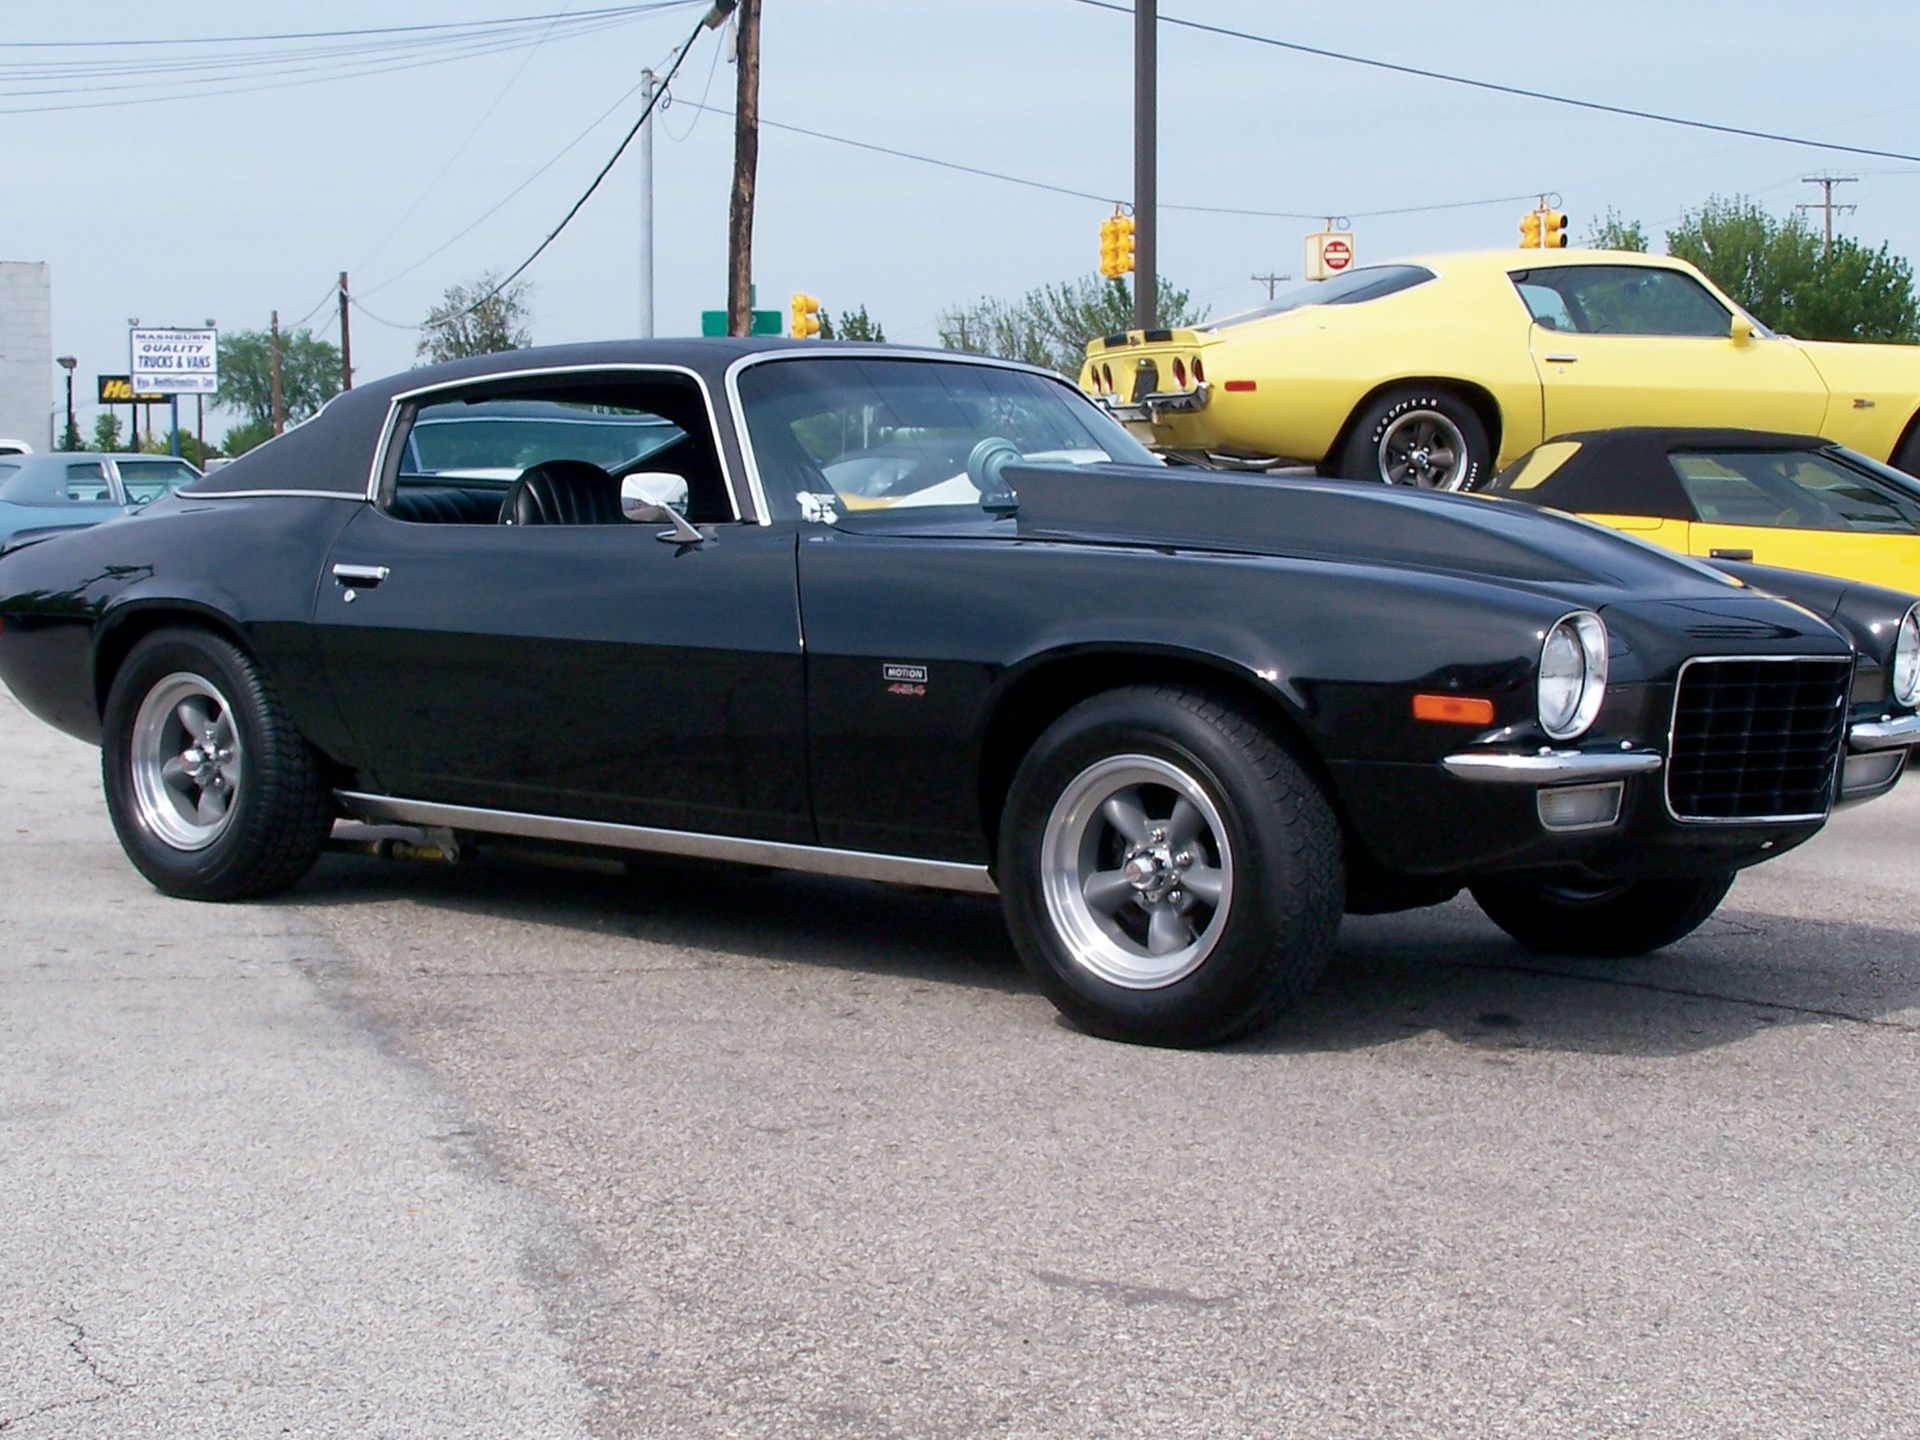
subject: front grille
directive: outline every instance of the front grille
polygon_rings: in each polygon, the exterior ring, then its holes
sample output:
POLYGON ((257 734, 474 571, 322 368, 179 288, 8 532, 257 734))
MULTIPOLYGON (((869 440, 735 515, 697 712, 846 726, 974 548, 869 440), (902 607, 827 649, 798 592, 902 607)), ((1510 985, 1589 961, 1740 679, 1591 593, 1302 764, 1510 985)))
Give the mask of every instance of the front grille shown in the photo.
POLYGON ((1691 660, 1682 667, 1676 690, 1666 782, 1669 811, 1680 820, 1729 821, 1820 817, 1829 811, 1845 717, 1852 662, 1838 657, 1691 660))

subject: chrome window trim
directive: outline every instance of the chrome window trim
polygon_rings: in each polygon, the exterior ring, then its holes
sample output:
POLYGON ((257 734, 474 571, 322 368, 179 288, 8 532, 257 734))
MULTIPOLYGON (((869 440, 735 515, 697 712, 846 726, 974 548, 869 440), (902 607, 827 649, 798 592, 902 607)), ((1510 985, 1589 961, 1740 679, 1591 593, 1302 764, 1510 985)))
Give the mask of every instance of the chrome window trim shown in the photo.
POLYGON ((354 497, 377 505, 378 490, 403 408, 419 401, 421 397, 525 379, 592 374, 653 375, 669 374, 691 378, 699 388, 708 418, 712 440, 734 522, 744 518, 738 490, 728 459, 711 388, 703 374, 690 366, 675 363, 630 361, 510 369, 417 387, 391 396, 364 495, 354 497))
MULTIPOLYGON (((1662 787, 1663 808, 1676 824, 1700 826, 1731 826, 1823 820, 1830 816, 1841 783, 1844 758, 1848 750, 1848 728, 1843 722, 1840 743, 1836 747, 1827 789, 1827 806, 1818 812, 1734 817, 1704 817, 1682 816, 1674 808, 1671 793, 1671 765, 1667 770, 1662 787)), ((1697 664, 1730 663, 1819 663, 1845 666, 1851 678, 1853 657, 1828 654, 1758 655, 1727 655, 1694 656, 1683 661, 1676 672, 1669 718, 1667 754, 1672 757, 1677 726, 1677 712, 1682 682, 1688 669, 1697 664)), ((1846 705, 1848 691, 1842 691, 1842 708, 1846 705)))
POLYGON ((366 503, 366 498, 362 493, 336 490, 288 489, 242 490, 199 493, 175 492, 183 499, 196 502, 243 498, 309 498, 347 501, 358 504, 366 503))
POLYGON ((621 849, 754 864, 818 874, 912 885, 983 895, 999 893, 986 866, 816 846, 439 803, 363 792, 335 791, 337 798, 349 813, 362 820, 452 828, 621 849))
POLYGON ((1072 381, 1052 370, 1020 362, 962 352, 932 353, 914 349, 869 345, 829 345, 762 351, 741 356, 728 365, 724 377, 731 416, 739 443, 749 488, 761 525, 771 525, 772 519, 737 383, 740 372, 752 366, 770 362, 827 358, 908 360, 936 364, 968 364, 1027 373, 1059 383, 1084 402, 1089 398, 1072 381))

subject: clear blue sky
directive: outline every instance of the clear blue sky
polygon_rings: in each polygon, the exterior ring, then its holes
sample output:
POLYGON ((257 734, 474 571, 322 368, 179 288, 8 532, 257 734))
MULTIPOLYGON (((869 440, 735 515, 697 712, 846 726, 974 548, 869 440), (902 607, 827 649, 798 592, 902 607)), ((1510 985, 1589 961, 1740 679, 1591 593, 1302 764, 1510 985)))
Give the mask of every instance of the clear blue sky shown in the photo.
MULTIPOLYGON (((125 370, 125 321, 263 327, 273 307, 290 323, 315 306, 344 267, 371 314, 413 325, 448 285, 518 263, 580 193, 637 112, 631 99, 495 215, 429 262, 405 272, 549 162, 682 38, 699 11, 673 9, 586 38, 352 80, 115 108, 0 114, 8 160, 0 258, 52 262, 56 353, 75 353, 88 399, 94 372, 125 370)), ((1658 233, 1711 193, 1746 193, 1781 213, 1819 193, 1799 178, 1824 171, 1861 176, 1836 197, 1859 206, 1837 228, 1908 257, 1920 255, 1920 167, 1716 135, 1500 97, 1163 26, 1160 78, 1162 202, 1352 215, 1362 262, 1422 251, 1511 245, 1521 204, 1508 202, 1365 220, 1365 211, 1557 190, 1578 236, 1609 205, 1658 233)), ((1861 0, 1819 8, 1768 0, 1572 5, 1161 0, 1161 11, 1411 65, 1822 140, 1920 154, 1920 100, 1911 83, 1920 12, 1909 0, 1861 0)), ((1067 0, 764 0, 762 117, 1099 194, 1126 197, 1131 187, 1131 19, 1067 0)), ((933 344, 942 307, 1092 272, 1104 205, 768 130, 762 133, 755 273, 763 306, 782 308, 794 288, 820 295, 832 312, 865 304, 895 340, 933 344)), ((0 68, 76 56, 12 48, 26 41, 174 37, 468 21, 562 9, 565 0, 312 1, 300 7, 206 0, 106 11, 14 0, 0 29, 0 68)), ((658 332, 693 333, 701 309, 723 304, 731 119, 683 104, 664 113, 655 138, 658 332)), ((530 273, 536 342, 630 335, 637 314, 637 178, 631 155, 530 273)), ((1252 274, 1299 272, 1306 221, 1164 212, 1160 268, 1220 315, 1264 296, 1252 274)), ((355 315, 353 352, 363 379, 412 365, 415 334, 355 315)), ((734 79, 709 33, 696 44, 674 92, 730 109, 734 79)), ((0 109, 118 97, 95 82, 69 96, 20 97, 61 83, 8 79, 0 109)), ((309 323, 336 334, 327 308, 309 323)))

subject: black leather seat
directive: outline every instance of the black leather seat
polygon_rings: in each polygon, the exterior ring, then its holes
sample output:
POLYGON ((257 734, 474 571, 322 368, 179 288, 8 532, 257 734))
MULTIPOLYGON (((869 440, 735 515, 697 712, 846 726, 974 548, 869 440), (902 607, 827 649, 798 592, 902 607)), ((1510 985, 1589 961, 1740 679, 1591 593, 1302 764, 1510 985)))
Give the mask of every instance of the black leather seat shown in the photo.
POLYGON ((522 472, 507 493, 499 513, 499 523, 525 525, 595 525, 624 523, 619 480, 601 467, 581 460, 557 459, 540 463, 522 472))
POLYGON ((456 524, 491 524, 498 518, 499 505, 488 496, 454 486, 407 486, 398 490, 387 511, 395 518, 417 523, 456 524))

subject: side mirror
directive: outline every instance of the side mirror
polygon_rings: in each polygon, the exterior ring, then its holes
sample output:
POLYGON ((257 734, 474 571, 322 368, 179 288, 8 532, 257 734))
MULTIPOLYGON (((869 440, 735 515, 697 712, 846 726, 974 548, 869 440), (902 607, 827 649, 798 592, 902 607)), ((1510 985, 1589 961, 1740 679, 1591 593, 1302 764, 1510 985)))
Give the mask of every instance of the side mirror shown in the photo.
POLYGON ((670 514, 683 516, 688 502, 688 487, 685 478, 669 472, 636 472, 623 477, 621 483, 621 507, 627 519, 641 523, 670 523, 670 514))
POLYGON ((1753 338, 1756 332, 1753 324, 1743 316, 1735 314, 1731 320, 1729 330, 1730 340, 1737 346, 1745 345, 1753 338))
POLYGON ((625 518, 636 523, 664 523, 670 527, 656 538, 683 544, 704 544, 707 537, 688 521, 684 513, 689 501, 688 484, 684 477, 670 472, 635 472, 621 479, 621 505, 625 518))

